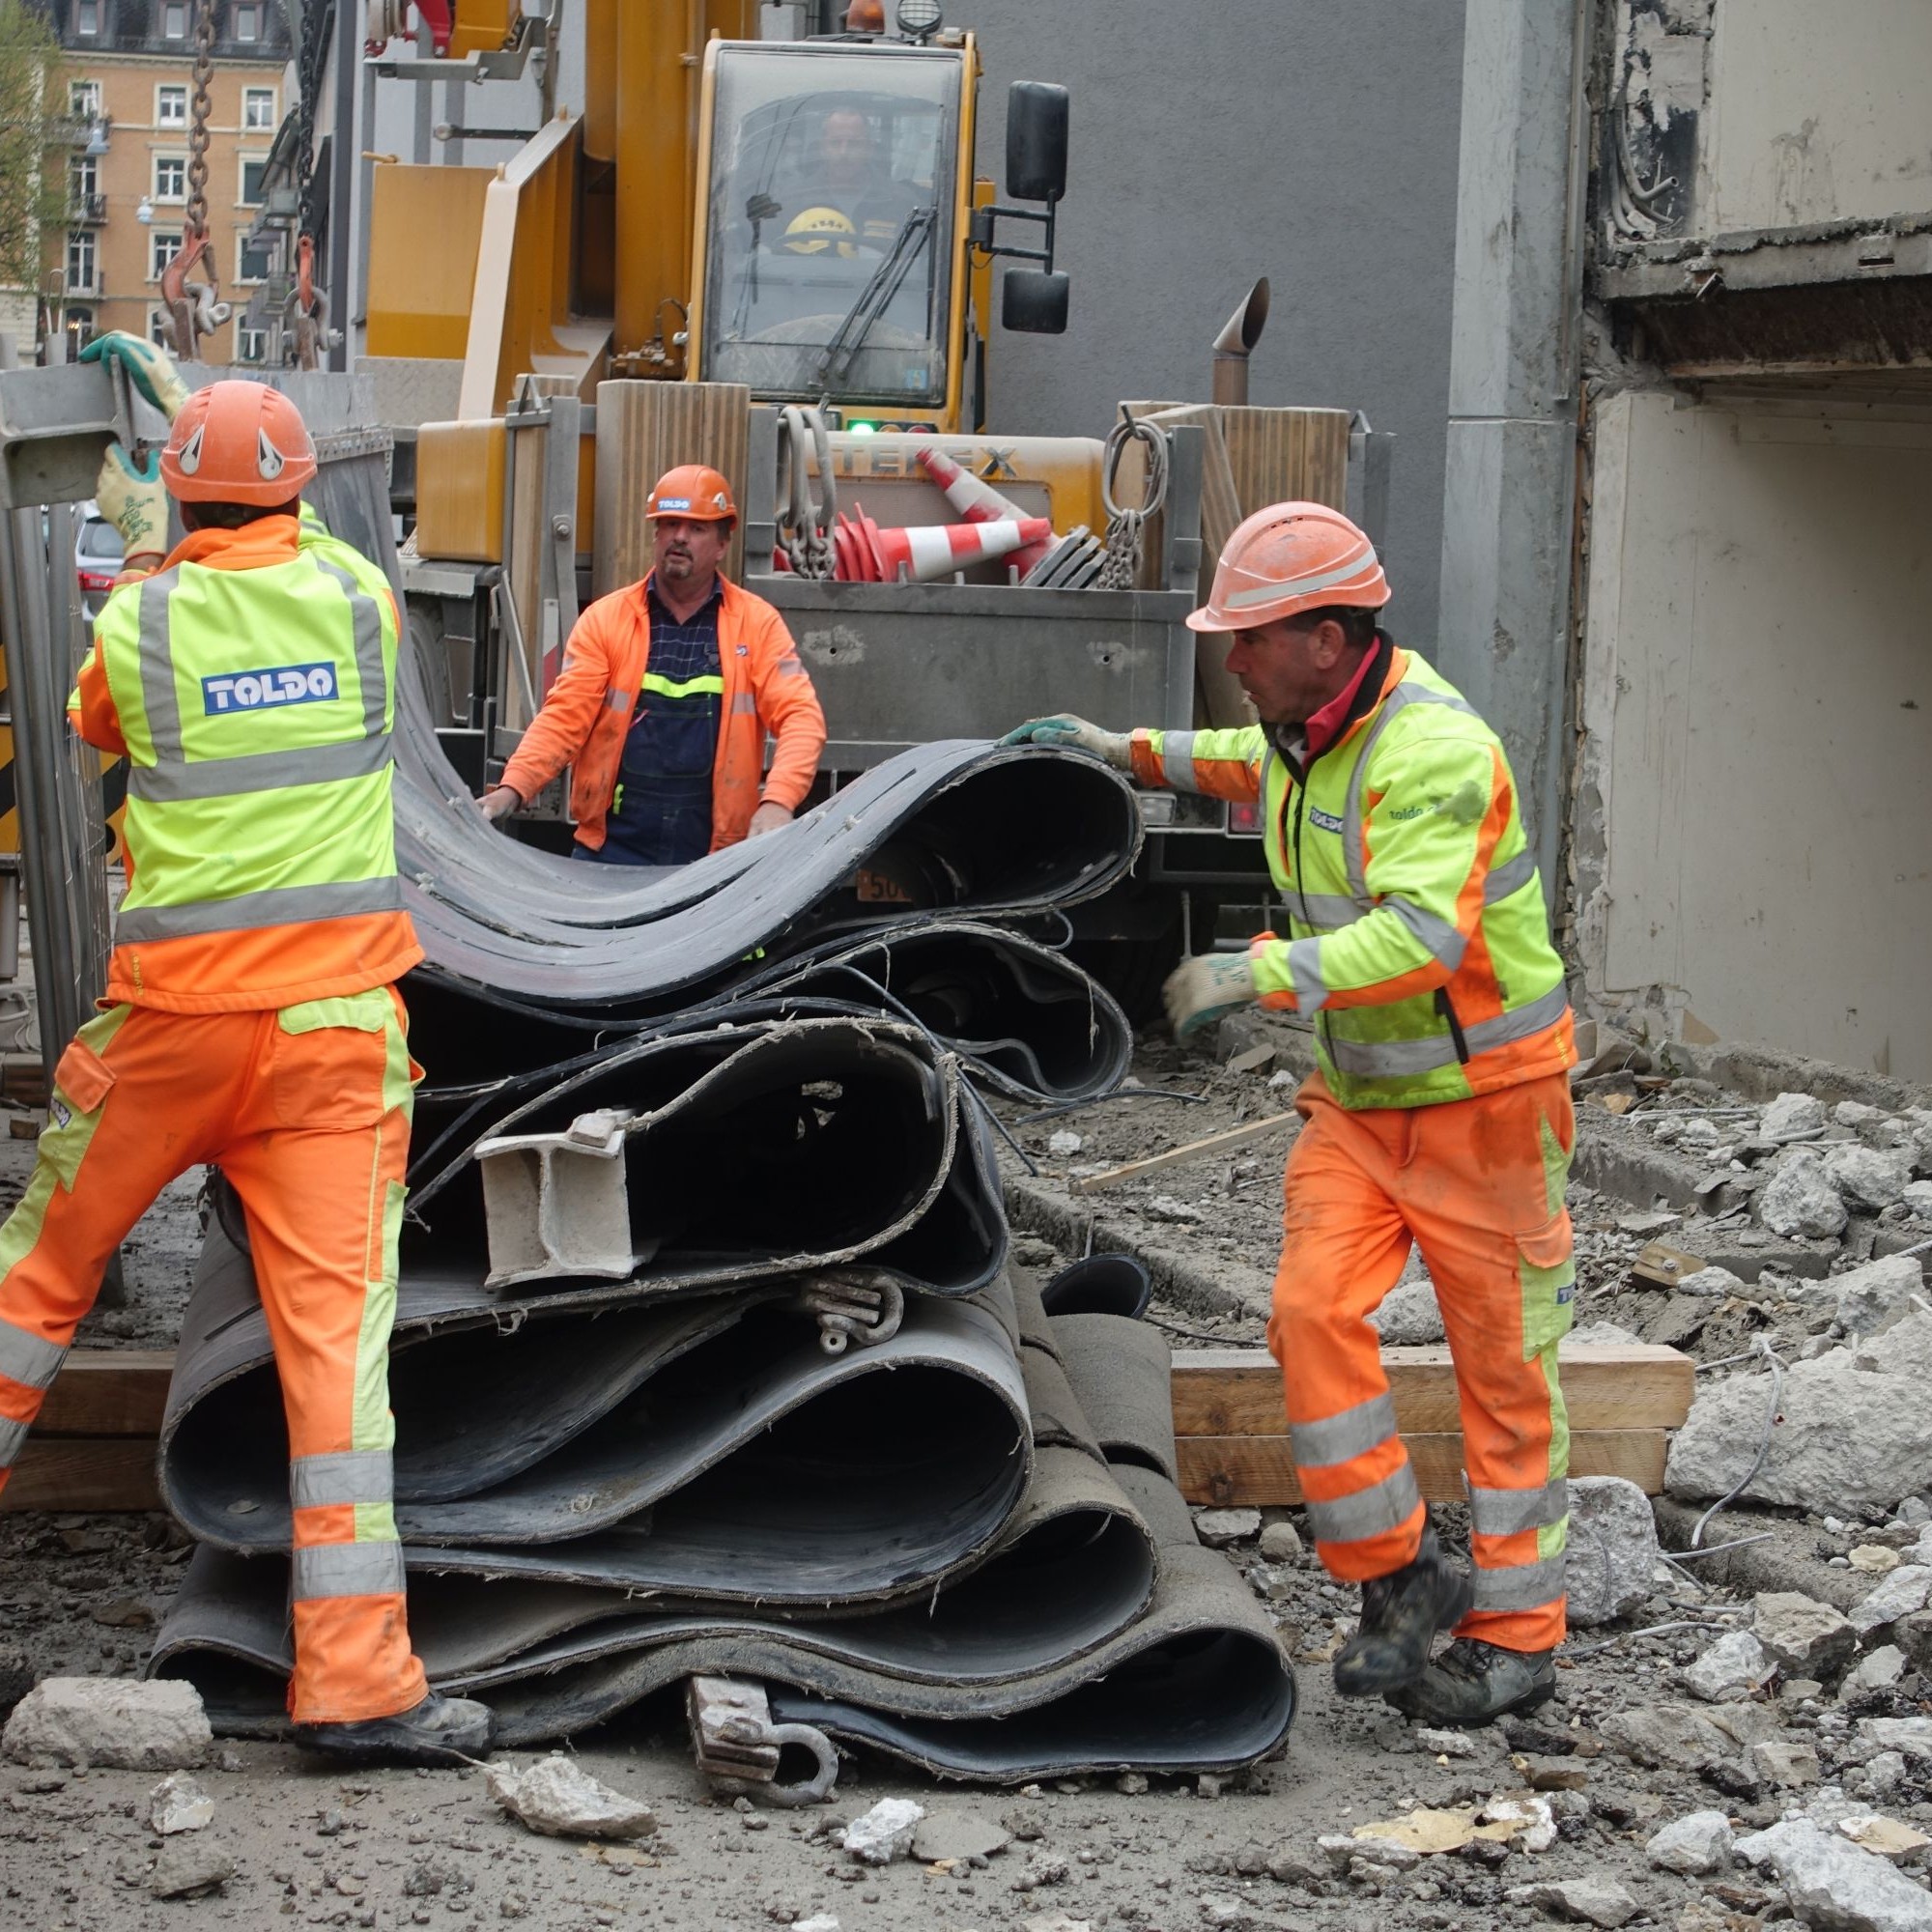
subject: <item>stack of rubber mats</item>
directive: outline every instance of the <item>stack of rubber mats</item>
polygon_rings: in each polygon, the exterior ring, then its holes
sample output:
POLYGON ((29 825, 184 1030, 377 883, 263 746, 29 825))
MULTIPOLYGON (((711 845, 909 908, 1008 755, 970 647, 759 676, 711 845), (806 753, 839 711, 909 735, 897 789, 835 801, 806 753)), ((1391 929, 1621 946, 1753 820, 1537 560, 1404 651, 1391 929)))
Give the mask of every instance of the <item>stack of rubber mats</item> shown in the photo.
MULTIPOLYGON (((1052 1103, 1108 1093, 1125 1072, 1132 1037, 1116 1005, 1058 950, 1065 903, 1105 891, 1132 864, 1139 823, 1126 786, 1092 759, 931 745, 883 765, 787 830, 665 875, 566 864, 502 839, 464 801, 412 696, 399 734, 399 851, 429 965, 407 982, 415 1055, 424 1062, 389 1378, 412 1635, 438 1688, 489 1700, 512 1745, 570 1736, 696 1674, 762 1681, 773 1716, 952 1775, 1003 1781, 1089 1769, 1230 1769, 1278 1747, 1294 1714, 1293 1676, 1265 1614, 1227 1561, 1199 1546, 1175 1483, 1167 1346, 1155 1329, 1118 1315, 1044 1315, 1037 1292, 1010 1269, 991 1123, 974 1082, 1052 1103), (477 1146, 497 1136, 554 1133, 608 1110, 632 1122, 621 1152, 636 1264, 622 1279, 553 1278, 492 1289, 477 1146), (836 1352, 802 1293, 824 1280, 861 1282, 896 1315, 836 1352)), ((162 1495, 199 1544, 151 1664, 199 1685, 218 1731, 278 1729, 288 1668, 286 1440, 270 1340, 236 1216, 212 1228, 185 1321, 161 1437, 162 1495)))

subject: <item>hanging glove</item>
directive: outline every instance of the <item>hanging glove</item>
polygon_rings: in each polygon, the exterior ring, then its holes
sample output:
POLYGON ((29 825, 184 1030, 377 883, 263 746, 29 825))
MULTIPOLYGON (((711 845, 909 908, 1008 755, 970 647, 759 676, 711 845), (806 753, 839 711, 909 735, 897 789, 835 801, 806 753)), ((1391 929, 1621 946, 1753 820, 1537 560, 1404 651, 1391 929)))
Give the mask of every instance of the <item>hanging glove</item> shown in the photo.
POLYGON ((1213 953, 1187 958, 1167 980, 1162 989, 1165 1009, 1177 1039, 1184 1039, 1213 1022, 1257 1001, 1258 992, 1248 952, 1213 953))
POLYGON ((1122 771, 1131 770, 1130 734, 1109 732, 1086 721, 1067 714, 1062 714, 1030 721, 1005 735, 999 742, 1002 747, 1031 744, 1085 752, 1122 771))
POLYGON ((118 329, 97 336, 81 351, 79 360, 116 363, 125 370, 137 392, 172 422, 188 399, 189 392, 169 354, 144 338, 118 329))
POLYGON ((97 481, 96 496, 101 516, 119 530, 124 541, 125 565, 132 567, 140 557, 156 561, 168 549, 168 499, 160 476, 158 453, 151 453, 143 465, 136 465, 118 441, 109 444, 97 481))

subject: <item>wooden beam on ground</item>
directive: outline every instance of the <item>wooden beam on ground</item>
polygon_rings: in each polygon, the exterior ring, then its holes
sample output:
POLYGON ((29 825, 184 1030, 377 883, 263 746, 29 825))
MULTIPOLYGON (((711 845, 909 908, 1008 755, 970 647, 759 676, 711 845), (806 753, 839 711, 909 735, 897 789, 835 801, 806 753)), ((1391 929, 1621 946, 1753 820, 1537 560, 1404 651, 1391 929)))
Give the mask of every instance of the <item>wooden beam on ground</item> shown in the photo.
POLYGON ((172 1351, 138 1350, 74 1350, 48 1391, 36 1425, 36 1435, 82 1436, 156 1436, 159 1433, 173 1364, 172 1351))
POLYGON ((161 1507, 156 1475, 156 1443, 152 1437, 68 1437, 35 1435, 28 1438, 0 1499, 0 1509, 98 1513, 150 1511, 161 1507))
POLYGON ((1098 1174, 1075 1179, 1068 1191, 1078 1194, 1099 1190, 1159 1170, 1228 1151, 1297 1122, 1298 1116, 1293 1110, 1241 1125, 1098 1174))
MULTIPOLYGON (((1561 1382, 1573 1430, 1675 1429, 1687 1418, 1693 1391, 1693 1362, 1675 1349, 1644 1345, 1581 1346, 1561 1354, 1561 1382)), ((1281 1372, 1267 1351, 1256 1348, 1179 1351, 1174 1355, 1173 1395, 1176 1435, 1181 1436, 1284 1436, 1288 1434, 1281 1372)), ((1384 1348, 1380 1354, 1395 1403, 1398 1429, 1404 1434, 1448 1434, 1460 1431, 1461 1419, 1453 1368, 1447 1347, 1384 1348)))
MULTIPOLYGON (((1288 1436, 1183 1436, 1177 1440, 1181 1492, 1190 1504, 1221 1507, 1287 1505, 1301 1501, 1288 1436)), ((1634 1482, 1649 1495, 1662 1492, 1668 1439, 1662 1429, 1573 1431, 1569 1469, 1572 1476, 1613 1475, 1634 1482)), ((1427 1501, 1464 1501, 1463 1442, 1460 1434, 1404 1435, 1421 1493, 1427 1501)))

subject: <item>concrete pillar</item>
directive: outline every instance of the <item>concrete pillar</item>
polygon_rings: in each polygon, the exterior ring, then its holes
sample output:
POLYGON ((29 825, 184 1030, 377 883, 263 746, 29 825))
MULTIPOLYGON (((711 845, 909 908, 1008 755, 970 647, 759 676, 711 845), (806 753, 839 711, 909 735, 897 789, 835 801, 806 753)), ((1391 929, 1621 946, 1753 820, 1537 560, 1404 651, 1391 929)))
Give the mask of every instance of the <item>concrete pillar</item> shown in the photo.
POLYGON ((1466 0, 1465 33, 1437 663, 1503 736, 1548 897, 1554 893, 1562 820, 1581 265, 1581 204, 1586 166, 1582 85, 1591 0, 1466 0))

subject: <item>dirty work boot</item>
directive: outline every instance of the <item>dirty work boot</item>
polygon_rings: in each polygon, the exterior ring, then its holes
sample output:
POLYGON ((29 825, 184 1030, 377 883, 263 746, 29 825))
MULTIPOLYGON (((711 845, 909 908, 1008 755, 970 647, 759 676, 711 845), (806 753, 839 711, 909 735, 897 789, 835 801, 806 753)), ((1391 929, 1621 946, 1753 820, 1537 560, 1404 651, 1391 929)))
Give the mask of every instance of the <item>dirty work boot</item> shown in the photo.
POLYGON ((1364 1582, 1362 1610, 1357 1632, 1346 1641, 1332 1667, 1335 1689, 1343 1696, 1364 1696, 1389 1692, 1422 1675, 1435 1633, 1453 1627, 1470 1608, 1473 1588, 1468 1577, 1444 1558, 1433 1527, 1425 1528, 1415 1558, 1397 1572, 1364 1582))
POLYGON ((447 1765, 483 1755, 490 1747, 495 1728, 494 1713, 484 1703, 431 1693, 408 1712, 361 1721, 301 1724, 294 1728, 296 1743, 314 1753, 358 1764, 447 1765))
POLYGON ((1503 1716, 1532 1712, 1552 1697, 1556 1687, 1552 1650, 1525 1653, 1500 1648, 1474 1638, 1461 1638, 1450 1645, 1415 1681, 1386 1694, 1386 1700, 1411 1719, 1437 1726, 1480 1727, 1503 1716))

